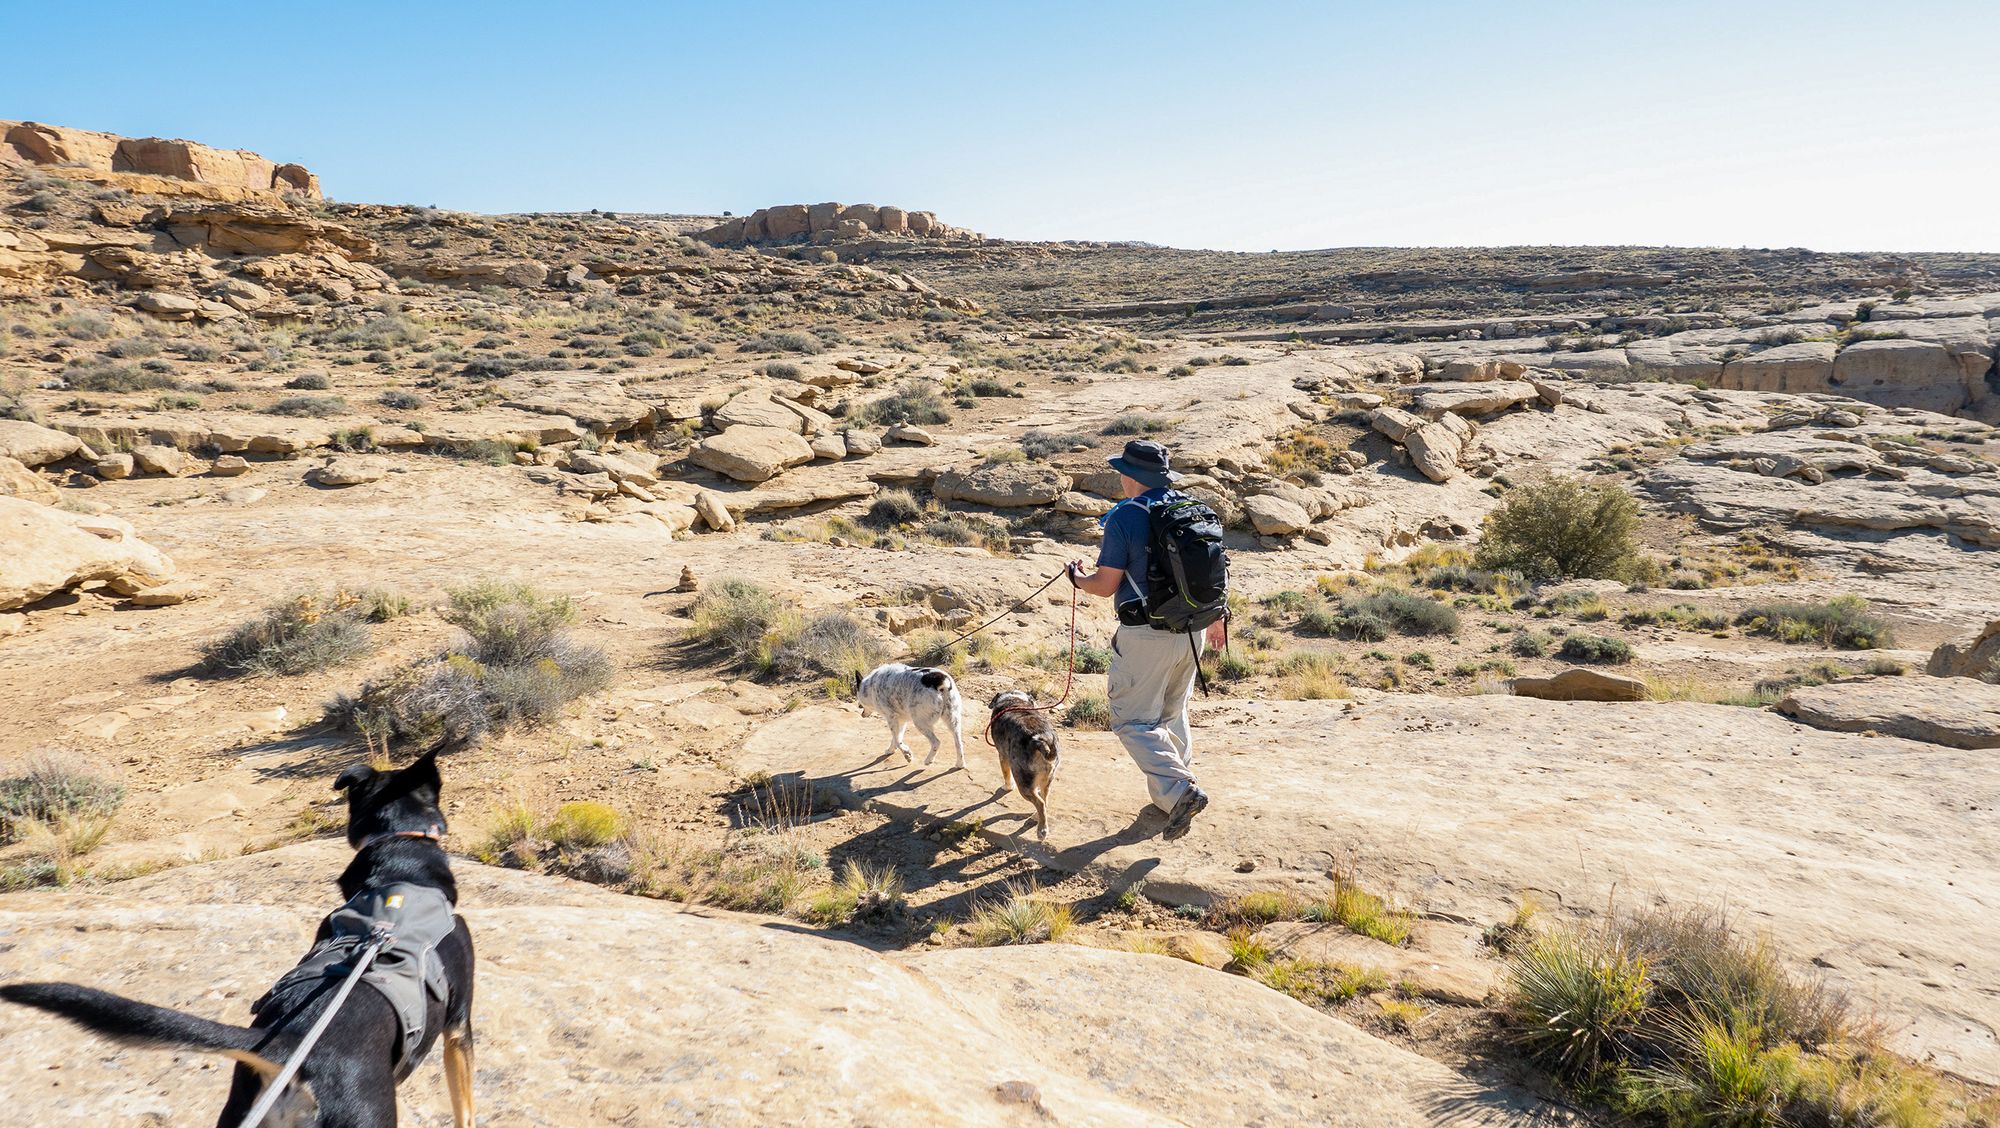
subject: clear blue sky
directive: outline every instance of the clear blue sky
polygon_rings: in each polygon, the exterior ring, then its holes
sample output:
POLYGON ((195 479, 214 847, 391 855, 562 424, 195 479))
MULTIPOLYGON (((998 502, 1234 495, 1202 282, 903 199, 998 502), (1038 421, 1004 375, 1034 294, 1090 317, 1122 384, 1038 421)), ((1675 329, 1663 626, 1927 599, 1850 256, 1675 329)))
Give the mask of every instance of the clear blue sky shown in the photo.
POLYGON ((480 210, 746 211, 776 202, 865 201, 932 209, 947 221, 1018 239, 1117 238, 1240 250, 1398 244, 1608 243, 2000 251, 2000 2, 1390 3, 804 3, 36 3, 14 0, 4 21, 13 46, 0 73, 0 116, 247 148, 312 167, 335 198, 480 210))

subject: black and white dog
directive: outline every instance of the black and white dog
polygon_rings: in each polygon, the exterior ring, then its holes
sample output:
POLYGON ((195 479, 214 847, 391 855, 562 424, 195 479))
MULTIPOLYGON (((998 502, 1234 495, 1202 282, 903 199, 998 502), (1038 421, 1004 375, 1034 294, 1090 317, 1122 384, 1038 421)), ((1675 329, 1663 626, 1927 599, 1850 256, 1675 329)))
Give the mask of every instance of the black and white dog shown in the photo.
POLYGON ((322 922, 312 951, 253 1007, 253 1025, 242 1028, 68 983, 16 983, 0 987, 0 998, 53 1013, 126 1045, 217 1052, 238 1062, 218 1128, 238 1126, 326 1008, 375 925, 393 928, 394 939, 381 949, 263 1123, 328 1128, 392 1128, 397 1122, 396 1087, 442 1037, 445 1074, 455 1128, 473 1125, 471 1008, 475 958, 468 928, 455 914, 457 887, 440 839, 446 823, 438 804, 441 781, 434 752, 393 773, 358 766, 343 772, 333 786, 348 792, 348 839, 357 852, 338 882, 347 903, 322 922))
POLYGON ((1038 840, 1046 840, 1046 799, 1059 763, 1058 736, 1046 710, 1035 708, 1032 696, 1021 690, 1007 690, 994 695, 989 705, 992 715, 988 728, 988 736, 998 752, 1003 792, 1010 784, 1034 807, 1038 840))
POLYGON ((924 763, 933 763, 941 742, 935 727, 939 721, 946 721, 956 749, 956 767, 963 770, 966 766, 962 735, 962 700, 952 677, 943 670, 890 663, 878 667, 865 676, 856 675, 855 696, 864 716, 880 714, 886 718, 891 732, 889 751, 901 751, 907 762, 913 762, 913 755, 904 740, 905 729, 913 723, 930 741, 930 752, 924 763))

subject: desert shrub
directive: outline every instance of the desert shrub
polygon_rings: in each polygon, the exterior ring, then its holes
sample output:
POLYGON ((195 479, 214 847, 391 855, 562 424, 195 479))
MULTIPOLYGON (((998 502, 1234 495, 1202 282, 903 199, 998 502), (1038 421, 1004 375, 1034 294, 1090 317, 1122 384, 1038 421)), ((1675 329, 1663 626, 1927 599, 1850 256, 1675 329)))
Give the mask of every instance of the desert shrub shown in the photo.
POLYGON ((929 381, 913 377, 900 382, 889 395, 867 404, 860 413, 861 422, 877 425, 890 425, 902 423, 921 425, 942 424, 950 421, 951 415, 937 386, 929 381))
POLYGON ((1229 681, 1243 680, 1254 675, 1257 669, 1255 661, 1245 655, 1232 652, 1226 652, 1216 657, 1214 665, 1215 675, 1222 680, 1229 681))
POLYGON ((1520 657, 1539 658, 1547 653, 1550 643, 1549 637, 1541 632, 1523 631, 1514 635, 1509 645, 1511 653, 1520 657))
POLYGON ((746 341, 740 346, 743 351, 758 352, 792 353, 804 355, 816 355, 824 351, 824 345, 812 334, 789 331, 764 331, 746 341))
POLYGON ((1632 535, 1638 508, 1629 493, 1617 485, 1595 486, 1572 477, 1554 476, 1514 489, 1487 520, 1475 560, 1482 569, 1512 570, 1538 580, 1584 577, 1600 578, 1621 576, 1637 557, 1632 535))
POLYGON ((692 610, 691 634, 700 643, 718 648, 740 665, 753 663, 760 653, 764 637, 784 610, 773 592, 753 582, 733 578, 718 581, 708 586, 696 600, 692 610))
POLYGON ((1519 573, 1510 571, 1492 572, 1468 567, 1461 564, 1448 564, 1430 569, 1420 580, 1423 585, 1430 588, 1451 591, 1488 594, 1504 594, 1528 587, 1526 578, 1519 573))
POLYGON ((1502 1008, 1524 1053, 1559 1077, 1574 1082, 1590 1082, 1630 1051, 1636 1040, 1651 988, 1646 962, 1615 943, 1605 943, 1572 927, 1542 934, 1509 956, 1506 969, 1506 998, 1502 1008))
POLYGON ((422 326, 399 314, 387 314, 335 332, 328 339, 330 343, 365 349, 386 349, 398 346, 419 344, 427 334, 422 326))
POLYGON ((969 941, 978 946, 991 946, 1059 941, 1073 928, 1073 915, 1070 907, 1042 899, 1030 890, 1010 887, 1004 899, 983 904, 975 908, 965 926, 969 941))
POLYGON ((858 620, 844 612, 832 611, 814 617, 795 632, 783 632, 769 643, 768 668, 780 677, 826 676, 851 681, 854 674, 865 674, 886 658, 886 649, 858 620))
POLYGON ((1593 664, 1621 664, 1631 661, 1633 654, 1631 646, 1622 640, 1605 636, 1578 633, 1567 636, 1558 650, 1558 657, 1574 662, 1593 664))
POLYGON ((908 490, 892 489, 881 493, 873 501, 862 519, 863 523, 879 528, 891 528, 918 519, 924 510, 908 490))
POLYGON ((125 800, 125 786, 95 773, 69 756, 53 752, 38 754, 17 770, 21 773, 0 778, 0 843, 9 843, 25 837, 36 823, 58 824, 85 818, 108 818, 125 800))
POLYGON ((394 410, 413 410, 423 407, 425 402, 421 396, 400 389, 392 389, 382 392, 378 397, 378 404, 394 410))
POLYGON ((1091 436, 1077 432, 1059 432, 1035 429, 1024 434, 1020 441, 1020 448, 1029 459, 1039 461, 1061 454, 1091 449, 1096 443, 1091 436))
POLYGON ((290 379, 284 386, 289 389, 312 391, 321 391, 328 390, 331 386, 331 381, 327 375, 319 373, 304 373, 290 379))
POLYGON ((988 376, 978 376, 966 383, 966 391, 975 397, 988 398, 1021 398, 1024 393, 998 379, 988 376))
POLYGON ((567 596, 549 595, 525 585, 490 582, 452 590, 444 617, 462 630, 462 638, 442 653, 365 684, 357 695, 338 695, 325 711, 330 722, 377 736, 453 746, 469 743, 495 729, 536 726, 556 717, 567 703, 607 687, 613 668, 603 650, 577 642, 565 628, 575 613, 567 596))
POLYGON ((364 611, 350 594, 338 591, 330 595, 302 593, 274 606, 203 648, 202 666, 216 674, 297 675, 327 670, 369 654, 374 650, 364 611))
POLYGON ((1370 617, 1391 622, 1403 633, 1418 635, 1453 635, 1459 631, 1459 617, 1455 609, 1433 598, 1390 588, 1386 588, 1358 598, 1342 597, 1342 615, 1349 617, 1370 617))
POLYGON ((591 801, 570 801, 562 804, 541 834, 558 846, 589 848, 606 845, 614 840, 624 831, 624 818, 608 804, 591 801))
POLYGON ((1068 727, 1089 730, 1104 730, 1110 727, 1111 716, 1108 698, 1098 694, 1085 694, 1073 701, 1065 711, 1064 722, 1068 727))
POLYGON ((131 364, 101 362, 74 366, 63 371, 63 378, 72 388, 83 391, 114 393, 179 388, 179 381, 169 373, 148 371, 131 364))
POLYGON ((1167 417, 1143 413, 1129 413, 1117 417, 1103 427, 1101 433, 1108 436, 1142 436, 1160 434, 1171 430, 1173 424, 1167 417))
POLYGON ((141 336, 122 338, 111 342, 101 350, 102 355, 120 359, 146 358, 158 356, 161 351, 160 345, 151 338, 141 336))
MULTIPOLYGON (((1344 963, 1304 959, 1269 960, 1268 956, 1261 964, 1242 965, 1264 984, 1309 1005, 1327 1007, 1338 1006, 1361 995, 1381 991, 1389 985, 1386 975, 1378 970, 1344 963)), ((1232 961, 1238 954, 1232 947, 1232 961)))
POLYGON ((1867 614, 1867 601, 1858 596, 1842 595, 1820 604, 1790 601, 1780 601, 1755 605, 1739 613, 1736 622, 1754 633, 1793 643, 1814 642, 1845 649, 1868 649, 1894 646, 1894 633, 1885 622, 1867 614))
POLYGON ((789 362, 773 361, 758 366, 755 370, 758 374, 777 379, 798 380, 801 376, 803 371, 799 365, 789 362))
POLYGON ((79 340, 99 340, 109 337, 114 331, 112 324, 101 317, 81 312, 58 317, 52 325, 59 334, 79 340))
POLYGON ((939 544, 958 547, 983 546, 996 551, 1005 550, 1012 542, 1006 525, 998 519, 976 515, 954 513, 935 517, 925 522, 921 528, 921 535, 926 539, 939 544))
POLYGON ((1352 692, 1347 684, 1338 656, 1313 652, 1294 652, 1285 656, 1277 665, 1280 678, 1276 694, 1284 700, 1323 700, 1352 698, 1352 692))
POLYGON ((349 409, 345 400, 338 396, 292 396, 286 397, 263 409, 264 413, 290 417, 328 418, 346 414, 349 409))
POLYGON ((1765 936, 1739 936, 1723 911, 1703 908, 1645 910, 1619 916, 1609 927, 1618 944, 1648 964, 1653 1004, 1688 1015, 1728 1015, 1746 1022, 1771 1039, 1793 1043, 1812 1051, 1842 1040, 1850 1030, 1849 1003, 1818 980, 1795 977, 1765 936))
POLYGON ((896 910, 904 904, 905 894, 901 877, 894 869, 885 867, 878 869, 850 860, 843 867, 840 878, 831 885, 813 893, 799 913, 806 921, 823 926, 843 924, 857 917, 866 917, 896 910))

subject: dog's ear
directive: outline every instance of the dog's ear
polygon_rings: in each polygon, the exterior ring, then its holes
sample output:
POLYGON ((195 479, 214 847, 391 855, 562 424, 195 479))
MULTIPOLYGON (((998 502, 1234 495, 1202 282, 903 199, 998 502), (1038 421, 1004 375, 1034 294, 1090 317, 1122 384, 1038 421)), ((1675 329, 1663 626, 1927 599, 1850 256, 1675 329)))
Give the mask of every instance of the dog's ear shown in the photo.
POLYGON ((377 773, 373 767, 366 764, 359 764, 351 767, 342 772, 333 784, 333 788, 337 791, 343 791, 372 779, 377 773))
POLYGON ((853 673, 854 685, 854 692, 858 695, 861 689, 864 676, 858 669, 853 673))
POLYGON ((412 792, 428 790, 433 797, 441 793, 441 777, 436 760, 437 749, 432 748, 398 773, 398 781, 405 790, 412 792))

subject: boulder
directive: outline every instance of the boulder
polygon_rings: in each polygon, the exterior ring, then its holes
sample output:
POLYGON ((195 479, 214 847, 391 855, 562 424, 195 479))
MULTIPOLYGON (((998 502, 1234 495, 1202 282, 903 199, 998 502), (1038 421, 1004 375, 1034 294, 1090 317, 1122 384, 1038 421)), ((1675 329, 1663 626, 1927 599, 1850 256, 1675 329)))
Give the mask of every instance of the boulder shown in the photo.
POLYGON ((0 455, 17 461, 28 467, 33 468, 59 461, 77 453, 83 444, 76 436, 26 421, 0 418, 0 455))
POLYGON ((713 424, 719 429, 741 426, 764 427, 784 429, 796 434, 806 434, 806 422, 802 415, 774 398, 768 389, 759 388, 743 392, 733 397, 714 413, 713 424))
POLYGON ((1471 416, 1479 416, 1500 412, 1521 404, 1538 401, 1542 396, 1534 384, 1523 380, 1502 380, 1466 385, 1417 385, 1408 390, 1415 393, 1414 410, 1417 415, 1430 419, 1438 419, 1448 413, 1471 416))
POLYGON ((1509 679, 1507 683, 1511 693, 1516 696, 1561 701, 1646 701, 1650 695, 1647 684, 1639 678, 1593 669, 1573 667, 1547 677, 1523 676, 1509 679))
POLYGON ((837 433, 815 435, 808 441, 816 459, 831 460, 837 461, 845 458, 847 453, 847 445, 843 436, 837 433))
POLYGON ((860 376, 871 376, 883 372, 890 366, 890 362, 861 357, 851 357, 835 361, 835 369, 860 376))
POLYGON ((1425 424, 1425 419, 1399 408, 1389 407, 1379 407, 1369 412, 1368 421, 1374 429, 1392 441, 1400 443, 1410 434, 1425 424))
POLYGON ((1724 366, 1721 356, 1723 349, 1721 345, 1696 343, 1668 337, 1636 341, 1625 348, 1634 380, 1690 384, 1698 382, 1712 385, 1718 382, 1724 366))
POLYGON ((712 531, 728 533, 734 530, 736 523, 722 499, 712 491, 702 490, 695 495, 694 508, 701 519, 712 531))
POLYGON ((176 605, 206 596, 206 589, 192 580, 176 580, 171 582, 140 591, 130 597, 131 605, 137 607, 160 607, 176 605))
POLYGON ((642 487, 649 487, 658 483, 659 479, 649 459, 627 454, 573 449, 564 457, 563 466, 578 474, 603 474, 620 483, 630 483, 642 487))
POLYGON ((1498 380, 1512 380, 1522 375, 1527 367, 1518 361, 1504 358, 1456 358, 1444 362, 1440 367, 1439 378, 1446 381, 1463 382, 1488 382, 1498 380))
POLYGON ((1257 533, 1265 535, 1292 535, 1305 529, 1311 522, 1310 515, 1298 505, 1279 496, 1268 494, 1259 494, 1242 499, 1242 509, 1257 533))
POLYGON ((888 429, 883 436, 885 440, 923 446, 936 446, 937 439, 931 432, 913 424, 904 423, 895 425, 888 429))
POLYGON ((600 435, 611 435, 651 424, 655 418, 654 408, 628 394, 619 378, 605 373, 582 371, 546 371, 500 381, 495 386, 504 407, 544 415, 568 418, 600 435))
POLYGON ((19 607, 80 584, 103 581, 119 594, 127 595, 168 582, 175 575, 171 559, 136 536, 131 525, 114 517, 79 515, 18 498, 0 496, 0 543, 8 547, 0 556, 0 610, 19 607))
POLYGON ((60 500, 60 494, 56 487, 17 460, 0 454, 0 496, 18 498, 37 503, 52 505, 60 500))
POLYGON ((177 477, 198 471, 201 467, 198 461, 177 448, 160 445, 147 445, 133 448, 131 457, 138 470, 142 472, 177 477))
POLYGON ((852 429, 842 431, 848 455, 853 456, 864 456, 878 453, 882 446, 882 439, 870 432, 852 429))
POLYGON ((1925 673, 1933 677, 2000 677, 2000 619, 1995 619, 1984 626, 1970 631, 1936 647, 1928 660, 1925 673))
POLYGON ((2000 748, 2000 685, 1969 679, 1911 675, 1841 680, 1823 685, 1794 689, 1777 703, 1777 711, 1812 727, 1844 732, 1871 732, 1956 748, 1973 749, 2000 748))
POLYGON ((387 475, 388 467, 380 460, 363 456, 348 455, 331 458, 325 464, 308 472, 306 480, 315 485, 332 488, 346 487, 378 481, 387 475))
POLYGON ((96 461, 92 468, 93 473, 102 480, 118 480, 129 478, 134 472, 136 462, 133 454, 120 452, 108 455, 96 461))
POLYGON ((703 440, 688 457, 692 463, 739 481, 763 482, 789 468, 812 461, 813 450, 795 429, 738 424, 703 440))
POLYGON ((1715 387, 1733 390, 1772 392, 1824 392, 1829 390, 1837 348, 1833 342, 1809 341, 1778 346, 1726 362, 1715 383, 1715 387))
POLYGON ((909 233, 908 214, 903 208, 885 205, 878 208, 876 223, 872 225, 876 230, 884 234, 900 235, 909 233))
POLYGON ((234 477, 248 472, 250 465, 247 460, 237 455, 222 455, 216 459, 209 469, 210 475, 217 477, 234 477))
POLYGON ((1023 507, 1049 504, 1071 488, 1070 478, 1053 467, 1030 463, 1001 463, 974 467, 968 470, 948 470, 938 476, 932 491, 938 499, 1005 508, 1023 507))
POLYGON ((1833 364, 1829 387, 1842 394, 1885 406, 1908 407, 1948 414, 1962 410, 1973 399, 1973 390, 1961 369, 1959 361, 1942 343, 1904 339, 1879 339, 1859 341, 1840 351, 1833 364))
POLYGON ((1053 502, 1053 506, 1057 511, 1069 514, 1088 517, 1097 517, 1109 512, 1114 505, 1109 501, 1072 490, 1063 493, 1053 502))
POLYGON ((780 241, 810 234, 810 214, 806 205, 792 204, 763 209, 765 236, 769 241, 780 241))
POLYGON ((1446 413, 1437 421, 1428 423, 1407 435, 1404 442, 1414 465, 1431 480, 1441 482, 1451 479, 1459 473, 1459 460, 1472 433, 1471 426, 1455 413, 1446 413))

